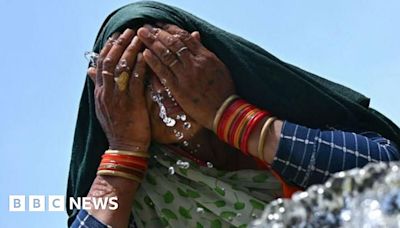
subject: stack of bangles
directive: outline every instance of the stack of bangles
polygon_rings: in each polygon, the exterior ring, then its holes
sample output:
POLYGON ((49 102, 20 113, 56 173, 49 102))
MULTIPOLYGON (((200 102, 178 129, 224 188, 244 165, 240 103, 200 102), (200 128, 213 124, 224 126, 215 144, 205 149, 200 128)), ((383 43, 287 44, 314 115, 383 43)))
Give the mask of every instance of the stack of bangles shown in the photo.
POLYGON ((147 152, 139 152, 116 150, 107 150, 103 156, 99 167, 96 175, 107 176, 116 176, 121 177, 135 181, 141 182, 147 169, 148 161, 149 156, 147 152))
POLYGON ((244 154, 249 155, 248 142, 252 132, 261 121, 266 119, 261 131, 258 146, 257 156, 255 156, 264 161, 264 149, 267 133, 269 129, 277 118, 272 116, 268 111, 261 110, 235 95, 232 95, 226 99, 217 112, 213 124, 213 129, 220 139, 229 144, 242 151, 244 154))

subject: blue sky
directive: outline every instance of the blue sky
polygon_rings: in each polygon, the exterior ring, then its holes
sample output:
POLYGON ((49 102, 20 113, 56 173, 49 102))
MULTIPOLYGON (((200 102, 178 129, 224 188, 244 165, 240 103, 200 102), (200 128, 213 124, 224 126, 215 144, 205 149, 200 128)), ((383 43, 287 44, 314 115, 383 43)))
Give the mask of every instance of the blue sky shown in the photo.
MULTIPOLYGON (((0 0, 0 27, 2 31, 0 38, 0 108, 0 152, 2 156, 0 168, 0 227, 65 227, 66 213, 60 212, 15 213, 8 212, 8 195, 15 194, 61 195, 65 193, 70 154, 78 106, 85 78, 86 62, 83 56, 83 52, 91 49, 98 29, 105 18, 111 11, 131 1, 66 0, 62 1, 22 1, 0 0)), ((400 13, 400 3, 394 0, 384 1, 294 1, 287 2, 279 1, 248 0, 244 1, 182 0, 170 0, 165 2, 183 8, 216 25, 256 43, 283 60, 325 77, 353 88, 372 98, 372 105, 400 125, 399 89, 400 79, 400 13)))

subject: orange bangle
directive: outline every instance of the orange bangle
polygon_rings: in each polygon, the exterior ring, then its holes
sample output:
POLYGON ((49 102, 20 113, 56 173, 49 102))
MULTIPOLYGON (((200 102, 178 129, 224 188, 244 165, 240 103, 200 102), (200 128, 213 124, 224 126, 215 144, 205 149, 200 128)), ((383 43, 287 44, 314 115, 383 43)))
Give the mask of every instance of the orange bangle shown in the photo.
POLYGON ((249 105, 242 109, 234 118, 235 118, 233 122, 228 130, 228 135, 226 143, 227 142, 232 143, 233 146, 234 138, 235 134, 238 129, 239 126, 241 122, 247 113, 253 109, 253 106, 249 105))
POLYGON ((225 142, 229 142, 229 133, 233 122, 236 118, 241 111, 242 113, 242 110, 248 107, 250 107, 250 104, 245 103, 241 105, 235 110, 233 112, 229 117, 229 118, 226 122, 225 126, 223 128, 223 139, 225 142))
POLYGON ((239 144, 241 140, 240 140, 243 135, 243 133, 248 123, 251 119, 251 117, 257 114, 258 110, 259 109, 253 109, 248 112, 240 124, 237 131, 236 132, 233 143, 235 144, 233 144, 236 148, 240 149, 240 145, 239 144))

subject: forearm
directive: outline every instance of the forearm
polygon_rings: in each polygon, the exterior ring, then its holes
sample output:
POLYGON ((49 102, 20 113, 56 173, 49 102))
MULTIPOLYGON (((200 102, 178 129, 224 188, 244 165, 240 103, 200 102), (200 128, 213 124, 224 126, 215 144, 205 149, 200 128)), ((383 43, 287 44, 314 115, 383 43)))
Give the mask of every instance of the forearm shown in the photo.
POLYGON ((286 121, 283 125, 279 141, 279 146, 275 150, 275 155, 271 164, 273 169, 278 173, 287 181, 302 187, 306 187, 313 184, 322 183, 333 173, 363 166, 369 162, 386 161, 399 160, 399 151, 390 141, 375 133, 363 134, 359 134, 337 130, 326 130, 314 129, 291 123, 286 121))
POLYGON ((87 197, 100 198, 113 197, 117 197, 118 208, 114 210, 109 209, 107 206, 106 209, 94 209, 93 205, 88 212, 97 219, 103 223, 117 228, 121 227, 125 228, 128 227, 129 218, 131 211, 132 203, 134 199, 135 194, 139 184, 135 181, 119 177, 113 176, 97 176, 94 181, 90 190, 87 197))

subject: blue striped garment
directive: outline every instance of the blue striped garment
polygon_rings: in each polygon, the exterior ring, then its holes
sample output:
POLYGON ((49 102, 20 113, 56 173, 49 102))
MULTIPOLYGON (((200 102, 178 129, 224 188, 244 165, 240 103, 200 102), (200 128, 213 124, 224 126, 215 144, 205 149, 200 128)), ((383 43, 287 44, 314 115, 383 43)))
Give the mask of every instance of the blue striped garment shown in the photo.
POLYGON ((272 168, 278 173, 289 183, 305 188, 313 184, 322 183, 328 179, 333 173, 363 166, 370 162, 389 161, 400 160, 399 151, 394 143, 373 132, 365 132, 359 134, 337 130, 328 130, 324 131, 305 127, 285 121, 282 128, 279 146, 277 153, 272 164, 272 168))

